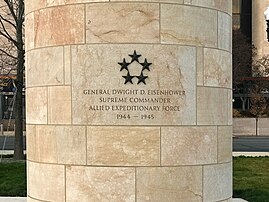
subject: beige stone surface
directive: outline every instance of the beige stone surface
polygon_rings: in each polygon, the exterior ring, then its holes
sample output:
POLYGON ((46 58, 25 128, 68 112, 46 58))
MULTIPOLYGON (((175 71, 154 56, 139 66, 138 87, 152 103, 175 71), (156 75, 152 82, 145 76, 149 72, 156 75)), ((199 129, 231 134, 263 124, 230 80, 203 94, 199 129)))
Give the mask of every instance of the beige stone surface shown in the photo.
POLYGON ((57 126, 43 125, 41 126, 37 126, 36 131, 36 154, 38 158, 37 160, 41 162, 51 163, 66 164, 71 164, 86 165, 86 136, 85 131, 86 131, 85 127, 81 126, 57 126))
POLYGON ((51 6, 63 5, 70 4, 88 3, 101 2, 107 2, 110 0, 47 0, 47 5, 48 7, 51 6))
POLYGON ((258 121, 258 135, 261 136, 269 136, 269 118, 259 118, 258 121))
POLYGON ((25 36, 28 36, 26 37, 25 38, 25 50, 27 51, 34 48, 34 36, 35 32, 34 27, 34 13, 31 13, 25 16, 25 36))
POLYGON ((54 86, 48 88, 48 123, 51 124, 71 124, 71 87, 69 86, 54 86))
POLYGON ((267 40, 267 36, 266 29, 267 28, 266 23, 263 12, 265 11, 268 6, 268 2, 267 0, 265 1, 252 1, 252 41, 255 46, 256 50, 258 56, 261 56, 269 54, 269 44, 267 40))
POLYGON ((85 42, 85 34, 84 9, 84 5, 77 4, 79 5, 70 5, 66 6, 54 7, 49 8, 35 12, 35 43, 36 47, 53 46, 57 45, 80 44, 85 42))
POLYGON ((226 13, 218 12, 218 48, 226 50, 231 52, 232 50, 232 17, 226 13))
POLYGON ((221 87, 232 88, 232 56, 230 53, 216 49, 205 48, 204 51, 204 85, 207 86, 221 87))
MULTIPOLYGON (((41 202, 39 201, 34 199, 28 196, 27 198, 27 202, 41 202)), ((21 200, 21 202, 22 202, 22 201, 21 200)))
POLYGON ((47 201, 51 201, 64 202, 65 200, 65 178, 64 180, 65 173, 65 169, 63 165, 41 164, 28 161, 27 164, 28 172, 27 181, 29 185, 29 189, 27 191, 29 196, 37 199, 47 201))
POLYGON ((228 108, 228 125, 233 125, 233 94, 232 90, 228 90, 228 102, 227 100, 228 108))
POLYGON ((152 167, 144 168, 137 168, 136 176, 137 182, 136 186, 137 194, 137 202, 151 201, 158 202, 162 202, 166 201, 173 202, 195 202, 202 202, 202 167, 197 166, 195 167, 170 167, 150 168, 152 167))
POLYGON ((117 2, 122 1, 126 2, 126 1, 130 2, 133 1, 146 2, 150 2, 165 3, 170 3, 183 4, 184 0, 109 0, 112 2, 117 2))
POLYGON ((227 164, 212 165, 204 166, 203 171, 204 172, 203 177, 203 192, 204 201, 220 201, 231 197, 232 195, 232 163, 225 163, 227 164))
POLYGON ((232 0, 184 0, 185 5, 186 4, 189 4, 199 6, 205 7, 212 8, 220 10, 227 12, 231 14, 232 10, 232 0))
POLYGON ((67 167, 66 174, 66 202, 86 202, 90 201, 99 202, 120 202, 118 201, 135 202, 135 168, 130 168, 102 167, 80 167, 73 166, 67 167))
POLYGON ((208 164, 217 163, 217 127, 210 126, 210 127, 161 127, 162 134, 161 139, 161 156, 161 162, 163 166, 189 165, 208 164))
POLYGON ((233 118, 233 135, 237 136, 244 135, 256 135, 256 122, 255 118, 233 118))
POLYGON ((198 87, 197 92, 197 124, 200 125, 227 125, 228 123, 228 109, 227 102, 228 90, 226 89, 216 88, 202 87, 198 87))
POLYGON ((26 101, 26 120, 27 124, 47 124, 47 114, 48 106, 47 97, 48 91, 46 87, 36 87, 34 88, 27 88, 26 93, 27 98, 26 101))
POLYGON ((204 84, 204 49, 201 47, 197 47, 196 52, 197 50, 197 61, 196 65, 197 71, 197 85, 203 86, 204 84))
POLYGON ((219 126, 218 129, 218 163, 231 162, 232 160, 232 126, 219 126))
POLYGON ((160 166, 160 128, 158 127, 93 127, 87 127, 87 165, 121 166, 160 166))
POLYGON ((64 49, 64 78, 65 82, 63 82, 67 85, 71 85, 71 46, 65 46, 64 49))
MULTIPOLYGON (((192 125, 196 124, 195 113, 196 115, 196 91, 195 48, 189 47, 181 47, 170 45, 138 45, 99 45, 77 46, 72 48, 72 112, 74 124, 104 125, 192 125), (142 83, 138 84, 138 78, 133 78, 133 85, 129 82, 125 84, 125 79, 122 77, 127 75, 127 71, 124 69, 120 71, 121 67, 118 63, 126 59, 126 62, 131 63, 131 57, 127 55, 133 54, 134 50, 142 55, 139 59, 140 63, 145 61, 145 57, 151 64, 150 71, 144 70, 143 75, 148 77, 145 81, 146 85, 142 83), (157 94, 161 91, 166 92, 171 90, 172 94, 157 94), (157 101, 146 100, 144 98, 157 99, 157 101), (129 111, 128 106, 137 106, 129 111), (100 92, 100 90, 107 90, 107 94, 100 92), (87 93, 96 90, 95 94, 87 93), (159 99, 167 99, 165 103, 159 99), (95 105, 100 109, 93 108, 95 105), (101 106, 104 106, 103 111, 101 106), (123 108, 116 108, 121 106, 123 108)), ((135 61, 128 67, 132 75, 140 75, 142 67, 135 61)))
POLYGON ((153 4, 131 3, 133 4, 121 3, 114 4, 108 3, 102 3, 100 4, 88 4, 86 7, 86 42, 89 43, 155 43, 159 42, 159 4, 153 4), (106 23, 104 27, 104 22, 106 23))
POLYGON ((64 83, 64 75, 63 52, 63 47, 49 47, 51 48, 46 48, 29 51, 27 54, 27 58, 29 58, 27 61, 28 64, 27 69, 27 78, 26 76, 27 83, 27 87, 37 86, 52 85, 63 85, 64 83))
POLYGON ((37 158, 36 147, 36 126, 34 125, 27 125, 26 127, 27 135, 26 142, 27 158, 29 160, 33 160, 34 162, 37 158))
POLYGON ((25 3, 25 12, 26 14, 35 10, 37 10, 45 7, 46 5, 46 0, 26 0, 25 3))
POLYGON ((186 6, 170 4, 162 4, 161 7, 161 42, 163 43, 184 44, 201 46, 216 47, 218 38, 217 33, 217 11, 202 8, 186 6))

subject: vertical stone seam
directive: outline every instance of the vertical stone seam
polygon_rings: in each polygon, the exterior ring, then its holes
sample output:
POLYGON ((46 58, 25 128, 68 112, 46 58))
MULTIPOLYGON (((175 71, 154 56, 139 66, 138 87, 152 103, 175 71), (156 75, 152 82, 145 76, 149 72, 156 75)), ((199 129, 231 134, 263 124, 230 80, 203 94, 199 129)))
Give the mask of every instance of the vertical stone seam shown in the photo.
POLYGON ((205 86, 205 77, 204 79, 205 75, 205 64, 204 60, 205 62, 204 51, 204 47, 202 47, 202 65, 201 63, 202 67, 203 79, 203 86, 205 86))

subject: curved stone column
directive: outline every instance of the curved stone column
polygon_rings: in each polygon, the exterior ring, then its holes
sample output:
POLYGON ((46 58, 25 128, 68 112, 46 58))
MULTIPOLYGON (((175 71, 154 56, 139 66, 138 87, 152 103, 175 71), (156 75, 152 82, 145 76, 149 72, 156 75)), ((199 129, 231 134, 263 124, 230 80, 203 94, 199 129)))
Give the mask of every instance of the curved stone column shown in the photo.
POLYGON ((26 36, 27 96, 27 151, 28 173, 28 201, 90 201, 94 202, 145 201, 230 201, 232 194, 232 173, 231 134, 232 130, 231 107, 232 93, 231 80, 231 1, 203 0, 143 0, 139 1, 107 0, 26 0, 26 36))
POLYGON ((267 8, 269 5, 269 1, 267 0, 263 0, 259 1, 252 1, 252 41, 257 50, 257 53, 259 57, 262 57, 264 55, 268 55, 269 53, 269 44, 267 40, 267 35, 266 31, 267 27, 266 22, 264 16, 264 12, 267 8))

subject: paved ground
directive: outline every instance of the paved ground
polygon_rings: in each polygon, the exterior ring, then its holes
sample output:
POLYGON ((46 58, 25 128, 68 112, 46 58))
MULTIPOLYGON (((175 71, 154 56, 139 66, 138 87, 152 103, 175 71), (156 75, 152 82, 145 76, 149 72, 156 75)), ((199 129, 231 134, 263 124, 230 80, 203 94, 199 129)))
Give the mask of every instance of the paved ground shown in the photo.
MULTIPOLYGON (((0 150, 13 150, 14 144, 14 138, 15 140, 14 136, 0 136, 0 150), (3 147, 4 145, 4 149, 3 147)), ((24 150, 25 148, 25 135, 24 137, 24 150)))
POLYGON ((233 140, 233 151, 236 152, 269 152, 269 137, 234 137, 233 140))

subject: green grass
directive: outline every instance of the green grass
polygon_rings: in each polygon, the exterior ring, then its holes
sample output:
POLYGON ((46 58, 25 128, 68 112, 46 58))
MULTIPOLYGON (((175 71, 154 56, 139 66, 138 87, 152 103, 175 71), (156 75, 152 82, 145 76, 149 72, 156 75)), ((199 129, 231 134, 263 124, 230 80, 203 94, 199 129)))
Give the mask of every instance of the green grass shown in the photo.
POLYGON ((5 161, 0 163, 0 196, 21 196, 25 197, 26 195, 26 165, 25 161, 11 162, 13 161, 5 161))
POLYGON ((242 198, 250 202, 269 202, 269 157, 235 157, 233 160, 233 197, 238 198, 242 198))
MULTIPOLYGON (((233 188, 234 190, 233 197, 242 198, 251 202, 269 202, 269 157, 235 157, 233 163, 233 188)), ((26 196, 26 165, 25 161, 16 162, 12 161, 5 161, 0 164, 0 196, 26 196)))

